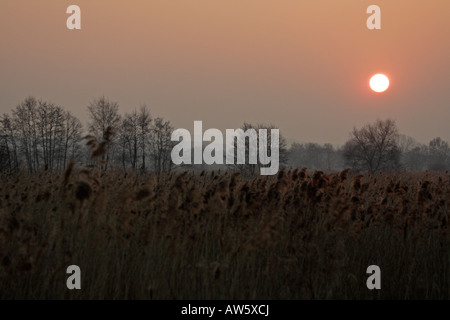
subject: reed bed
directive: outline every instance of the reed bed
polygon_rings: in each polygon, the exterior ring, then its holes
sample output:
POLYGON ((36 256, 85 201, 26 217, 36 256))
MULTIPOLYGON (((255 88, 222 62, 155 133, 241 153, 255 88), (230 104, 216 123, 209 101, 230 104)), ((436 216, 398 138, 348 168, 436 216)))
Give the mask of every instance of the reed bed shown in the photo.
POLYGON ((352 174, 347 170, 338 173, 310 172, 306 169, 282 170, 275 176, 244 177, 232 171, 196 174, 186 171, 157 176, 115 169, 83 168, 71 163, 61 175, 44 172, 36 176, 23 172, 15 176, 2 174, 0 192, 0 299, 425 299, 450 299, 450 249, 449 220, 450 176, 448 172, 381 174, 352 174), (81 290, 68 290, 66 286, 66 267, 74 264, 81 267, 81 290), (366 268, 374 264, 381 267, 381 290, 368 290, 366 268))

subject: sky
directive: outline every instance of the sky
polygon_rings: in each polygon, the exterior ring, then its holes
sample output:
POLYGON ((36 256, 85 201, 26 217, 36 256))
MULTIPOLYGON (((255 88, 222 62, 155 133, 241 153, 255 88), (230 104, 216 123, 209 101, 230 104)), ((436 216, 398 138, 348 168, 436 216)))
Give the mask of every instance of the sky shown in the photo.
POLYGON ((450 1, 445 0, 217 0, 70 0, 0 0, 0 114, 8 113, 29 95, 61 105, 84 122, 88 120, 87 104, 103 95, 119 104, 121 113, 130 112, 145 103, 154 117, 161 116, 170 121, 175 128, 185 128, 193 132, 193 120, 203 120, 203 128, 233 129, 240 127, 244 122, 274 124, 291 141, 345 144, 351 130, 380 119, 394 118, 401 133, 411 136, 424 144, 438 136, 450 142, 450 1), (392 86, 383 94, 371 92, 368 79, 376 73, 385 73, 390 79, 392 86), (67 7, 73 3, 81 8, 81 30, 66 29, 67 7), (370 30, 366 27, 367 9, 371 4, 381 7, 381 30, 370 30))

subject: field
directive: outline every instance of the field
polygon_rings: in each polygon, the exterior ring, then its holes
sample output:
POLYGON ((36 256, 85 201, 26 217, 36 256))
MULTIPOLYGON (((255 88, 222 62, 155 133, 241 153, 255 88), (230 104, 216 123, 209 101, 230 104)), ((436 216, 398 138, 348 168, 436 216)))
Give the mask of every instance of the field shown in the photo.
POLYGON ((353 175, 348 170, 336 173, 310 172, 305 169, 282 171, 276 176, 247 178, 233 172, 175 173, 159 176, 110 169, 106 171, 77 167, 72 163, 61 176, 46 172, 36 175, 23 172, 16 176, 2 175, 0 190, 0 299, 450 299, 450 243, 449 222, 450 174, 437 172, 353 175), (369 290, 366 285, 368 266, 373 264, 381 267, 381 290, 369 290), (81 290, 68 290, 66 268, 74 264, 81 268, 81 290))

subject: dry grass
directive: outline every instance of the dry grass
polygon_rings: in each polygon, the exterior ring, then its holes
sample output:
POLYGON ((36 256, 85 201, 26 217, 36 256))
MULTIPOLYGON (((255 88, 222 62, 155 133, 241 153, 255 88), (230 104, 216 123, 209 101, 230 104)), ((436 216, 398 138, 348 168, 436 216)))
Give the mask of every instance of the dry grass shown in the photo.
POLYGON ((448 228, 450 187, 450 175, 446 173, 405 173, 401 175, 360 175, 349 178, 348 171, 332 174, 302 170, 282 171, 276 176, 245 179, 234 173, 205 173, 195 176, 188 172, 157 177, 152 175, 143 176, 114 169, 103 172, 94 168, 89 170, 77 168, 72 162, 61 176, 44 173, 37 175, 2 176, 0 192, 0 299, 313 299, 414 299, 450 299, 450 237, 448 228), (80 265, 82 272, 82 290, 68 290, 65 285, 67 276, 64 270, 71 264, 80 265), (372 264, 380 265, 382 272, 382 290, 369 291, 366 286, 366 268, 372 264))

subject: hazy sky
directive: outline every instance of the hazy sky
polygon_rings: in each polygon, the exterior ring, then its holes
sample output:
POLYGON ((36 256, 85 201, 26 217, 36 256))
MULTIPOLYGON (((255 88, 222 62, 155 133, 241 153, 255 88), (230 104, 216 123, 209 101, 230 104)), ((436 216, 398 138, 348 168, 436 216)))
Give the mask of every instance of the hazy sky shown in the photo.
POLYGON ((272 123, 280 127, 282 134, 291 139, 323 143, 344 144, 352 128, 380 119, 392 118, 396 120, 400 131, 424 143, 438 136, 450 141, 450 0, 440 0, 175 0, 0 0, 0 113, 8 112, 29 95, 56 103, 71 111, 83 121, 87 120, 86 105, 96 97, 103 95, 119 103, 122 113, 131 111, 146 102, 154 116, 161 116, 171 121, 175 128, 193 129, 193 120, 203 120, 203 128, 237 128, 245 121, 252 123, 272 123), (82 30, 72 32, 66 28, 66 8, 73 3, 81 7, 82 14, 82 30), (383 94, 372 93, 367 84, 372 74, 383 72, 391 79, 391 87, 383 94), (382 30, 368 30, 366 26, 366 8, 373 3, 381 7, 382 30))

